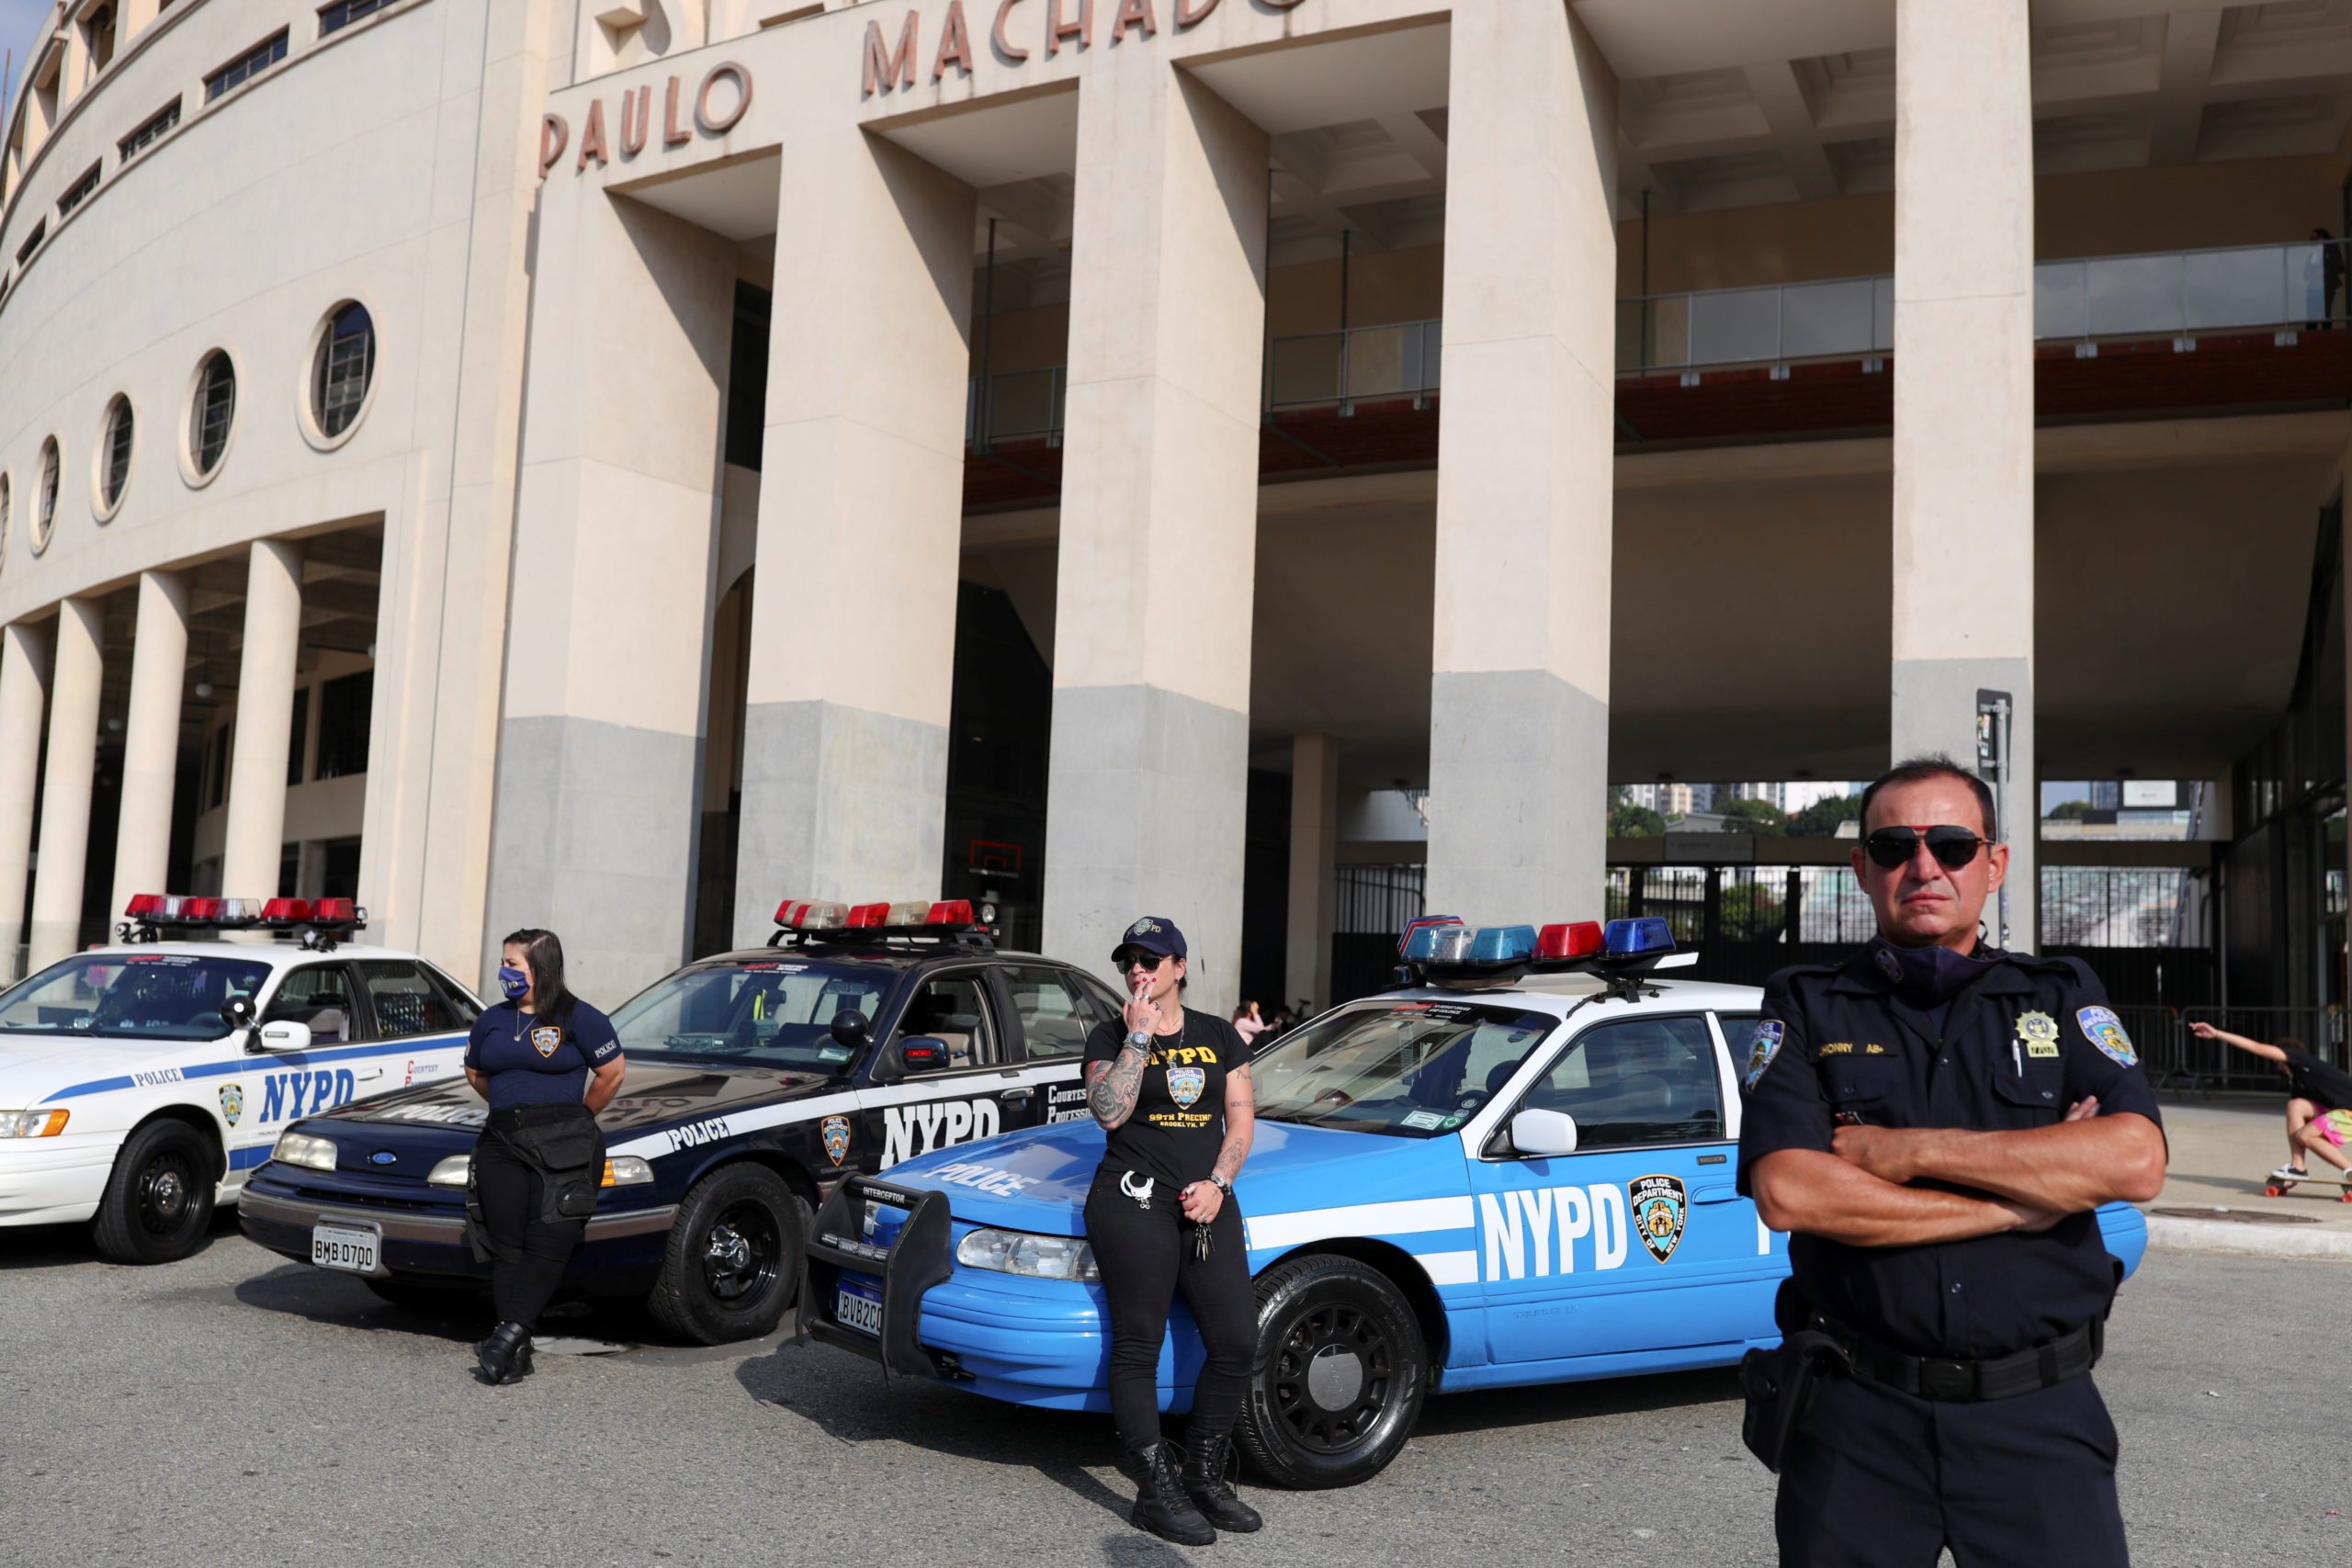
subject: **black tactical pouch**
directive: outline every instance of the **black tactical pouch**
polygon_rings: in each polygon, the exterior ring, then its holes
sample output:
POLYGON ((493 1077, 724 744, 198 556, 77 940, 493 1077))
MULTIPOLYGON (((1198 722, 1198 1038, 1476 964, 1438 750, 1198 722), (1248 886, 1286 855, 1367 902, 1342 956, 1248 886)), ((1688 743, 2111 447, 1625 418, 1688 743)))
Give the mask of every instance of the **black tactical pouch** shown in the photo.
POLYGON ((1745 1399, 1742 1436, 1745 1444, 1774 1474, 1780 1472, 1789 1440, 1810 1403, 1816 1377, 1852 1374, 1851 1356, 1834 1337, 1815 1331, 1804 1330, 1788 1334, 1780 1348, 1750 1350, 1742 1358, 1738 1371, 1745 1399))

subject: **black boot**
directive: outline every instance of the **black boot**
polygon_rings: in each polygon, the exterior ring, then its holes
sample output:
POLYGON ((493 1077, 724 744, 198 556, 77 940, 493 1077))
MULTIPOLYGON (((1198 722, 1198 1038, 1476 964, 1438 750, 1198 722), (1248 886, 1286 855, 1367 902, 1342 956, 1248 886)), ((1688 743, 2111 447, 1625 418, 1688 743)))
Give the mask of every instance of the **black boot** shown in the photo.
POLYGON ((1186 1546, 1214 1544, 1216 1533, 1188 1499, 1171 1450, 1165 1443, 1156 1442, 1129 1449, 1130 1462, 1140 1473, 1139 1494, 1131 1517, 1131 1523, 1165 1540, 1186 1546))
POLYGON ((1258 1531, 1263 1524, 1260 1515, 1239 1500, 1226 1479, 1227 1461, 1231 1450, 1230 1432, 1207 1433, 1196 1426, 1187 1431, 1182 1483, 1186 1493, 1203 1516, 1218 1529, 1242 1533, 1258 1531))
POLYGON ((486 1339, 475 1347, 481 1381, 492 1385, 517 1381, 531 1371, 530 1335, 522 1325, 502 1321, 486 1339))

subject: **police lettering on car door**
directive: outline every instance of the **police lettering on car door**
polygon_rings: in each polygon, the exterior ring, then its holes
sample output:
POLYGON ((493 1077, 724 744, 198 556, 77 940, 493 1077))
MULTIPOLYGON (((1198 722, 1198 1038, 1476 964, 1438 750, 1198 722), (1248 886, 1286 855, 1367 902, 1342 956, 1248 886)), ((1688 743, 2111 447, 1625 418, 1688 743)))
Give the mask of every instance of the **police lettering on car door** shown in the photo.
POLYGON ((879 1166, 883 1168, 938 1148, 996 1135, 1002 1128, 1002 1110, 997 1098, 919 1102, 884 1107, 884 1146, 879 1166))

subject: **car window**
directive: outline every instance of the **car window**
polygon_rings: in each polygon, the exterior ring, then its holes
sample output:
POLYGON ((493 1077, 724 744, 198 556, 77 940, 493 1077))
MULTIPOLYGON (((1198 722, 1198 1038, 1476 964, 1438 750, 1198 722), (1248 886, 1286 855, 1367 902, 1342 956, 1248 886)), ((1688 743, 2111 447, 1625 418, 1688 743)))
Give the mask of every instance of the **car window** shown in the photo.
POLYGON ((1100 1018, 1114 1021, 1123 1020, 1125 1001, 1116 988, 1091 975, 1080 975, 1079 978, 1090 1000, 1101 1010, 1100 1018))
POLYGON ((1558 1024, 1552 1015, 1479 1002, 1374 998, 1332 1011, 1287 1034, 1253 1058, 1257 1118, 1406 1137, 1434 1137, 1459 1126, 1496 1094, 1558 1024))
POLYGON ((1089 1004, 1075 992, 1065 973, 1039 966, 1008 966, 1002 973, 1023 1032, 1027 1059, 1034 1061, 1081 1056, 1095 1015, 1089 1004))
POLYGON ((451 1009, 458 1028, 469 1028, 480 1014, 481 1010, 466 990, 445 974, 428 964, 419 966, 451 1009))
POLYGON ((221 1039, 232 1027, 221 1008, 232 999, 254 999, 269 976, 269 965, 260 960, 101 950, 72 956, 36 974, 0 995, 0 1031, 187 1041, 221 1039))
POLYGON ((630 1059, 671 1057, 738 1061, 761 1066, 846 1073, 855 1052, 832 1039, 831 1024, 842 1012, 854 1011, 872 1021, 900 976, 897 964, 855 956, 823 960, 787 955, 706 961, 659 980, 612 1013, 613 1023, 630 1059))
POLYGON ((1668 1016, 1630 1020, 1595 1026, 1577 1038, 1531 1091, 1521 1108, 1565 1111, 1576 1120, 1579 1150, 1702 1141, 1723 1136, 1723 1122, 1713 1042, 1702 1017, 1668 1016))
POLYGON ((307 1025, 315 1042, 348 1042, 353 1036, 353 1010, 347 972, 342 964, 314 964, 288 972, 263 1016, 262 1022, 292 1021, 307 1025))
POLYGON ((933 976, 918 985, 899 1023, 899 1038, 926 1036, 943 1040, 948 1050, 948 1071, 998 1064, 1001 1057, 981 976, 975 974, 933 976))
POLYGON ((361 980, 368 993, 382 1039, 394 1040, 424 1034, 452 1032, 459 1028, 453 1008, 412 964, 399 961, 370 961, 360 964, 361 980))
POLYGON ((1729 1053, 1735 1077, 1743 1078, 1748 1068, 1755 1028, 1760 1018, 1760 1013, 1717 1013, 1717 1021, 1723 1040, 1729 1053))

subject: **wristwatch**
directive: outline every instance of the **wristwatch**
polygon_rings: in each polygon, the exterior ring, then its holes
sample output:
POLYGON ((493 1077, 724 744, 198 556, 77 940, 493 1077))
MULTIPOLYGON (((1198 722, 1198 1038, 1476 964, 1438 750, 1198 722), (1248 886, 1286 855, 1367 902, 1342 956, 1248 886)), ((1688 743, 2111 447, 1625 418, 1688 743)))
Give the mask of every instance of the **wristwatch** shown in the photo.
POLYGON ((1132 1031, 1125 1035, 1125 1044, 1148 1051, 1152 1044, 1152 1037, 1147 1031, 1132 1031))
POLYGON ((1222 1176, 1213 1172, 1207 1179, 1210 1183, 1219 1189, 1222 1193, 1229 1198, 1233 1190, 1231 1182, 1222 1176))

